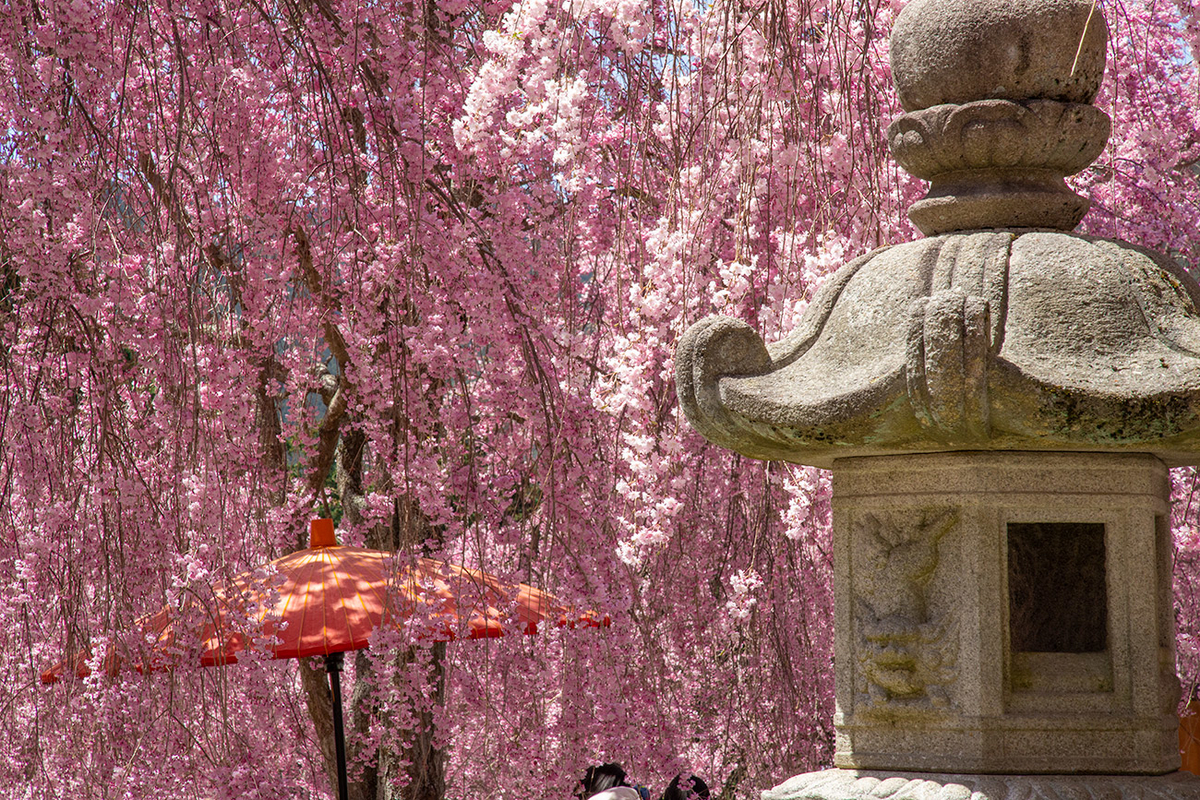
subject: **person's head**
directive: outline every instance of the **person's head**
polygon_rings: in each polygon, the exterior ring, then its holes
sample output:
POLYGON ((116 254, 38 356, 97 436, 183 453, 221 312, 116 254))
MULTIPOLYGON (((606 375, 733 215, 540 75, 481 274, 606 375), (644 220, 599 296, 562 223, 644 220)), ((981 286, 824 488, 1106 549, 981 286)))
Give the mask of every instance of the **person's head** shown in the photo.
POLYGON ((596 766, 589 767, 580 781, 581 787, 575 796, 580 800, 585 800, 602 791, 616 787, 627 785, 625 781, 626 774, 623 768, 617 763, 607 763, 596 766))
POLYGON ((591 796, 590 800, 646 800, 646 796, 633 787, 627 786, 618 786, 613 788, 607 789, 591 796))
POLYGON ((677 775, 672 781, 662 796, 662 800, 710 800, 710 790, 706 783, 698 776, 692 775, 685 779, 681 775, 677 775))

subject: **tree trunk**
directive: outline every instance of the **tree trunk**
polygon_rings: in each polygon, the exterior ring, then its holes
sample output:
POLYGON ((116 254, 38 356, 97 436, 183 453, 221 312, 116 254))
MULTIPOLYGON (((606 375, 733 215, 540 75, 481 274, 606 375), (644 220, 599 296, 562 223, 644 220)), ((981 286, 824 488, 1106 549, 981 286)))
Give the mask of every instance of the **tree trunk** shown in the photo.
MULTIPOLYGON (((380 753, 378 764, 378 792, 375 800, 443 800, 445 793, 445 750, 436 746, 433 711, 444 699, 444 672, 445 642, 434 643, 429 655, 433 686, 430 709, 422 711, 416 715, 416 727, 406 733, 405 738, 395 750, 380 753), (405 783, 402 789, 394 790, 398 777, 405 783)), ((411 664, 421 656, 415 648, 409 648, 399 656, 404 665, 411 664)))
MULTIPOLYGON (((373 762, 362 768, 357 780, 349 781, 349 800, 442 800, 445 793, 445 750, 436 745, 433 710, 444 701, 445 643, 435 643, 426 655, 413 646, 397 655, 398 666, 405 667, 428 658, 432 687, 431 708, 414 712, 415 726, 400 742, 382 742, 373 762)), ((374 527, 368 534, 367 546, 394 552, 424 553, 427 541, 437 534, 414 500, 402 495, 394 501, 392 522, 374 527)), ((335 477, 344 515, 351 523, 362 520, 363 489, 362 460, 366 437, 356 431, 343 429, 334 462, 335 477)), ((331 692, 325 671, 301 662, 301 677, 309 711, 331 783, 336 788, 336 766, 333 737, 331 692)), ((343 698, 348 730, 365 737, 369 732, 373 717, 367 700, 376 678, 370 660, 364 651, 355 656, 355 683, 350 697, 343 698)), ((353 763, 359 751, 352 741, 347 742, 347 761, 353 763)))

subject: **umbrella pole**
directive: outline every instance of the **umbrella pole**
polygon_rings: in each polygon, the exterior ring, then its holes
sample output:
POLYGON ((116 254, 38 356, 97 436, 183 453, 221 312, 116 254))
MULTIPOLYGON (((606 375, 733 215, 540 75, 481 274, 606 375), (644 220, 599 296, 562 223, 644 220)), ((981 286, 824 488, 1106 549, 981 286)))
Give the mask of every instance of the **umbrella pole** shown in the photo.
POLYGON ((340 675, 343 665, 343 652, 328 654, 325 659, 325 667, 330 680, 332 695, 332 705, 336 759, 337 759, 339 800, 348 800, 348 786, 343 721, 342 698, 340 680, 340 675))

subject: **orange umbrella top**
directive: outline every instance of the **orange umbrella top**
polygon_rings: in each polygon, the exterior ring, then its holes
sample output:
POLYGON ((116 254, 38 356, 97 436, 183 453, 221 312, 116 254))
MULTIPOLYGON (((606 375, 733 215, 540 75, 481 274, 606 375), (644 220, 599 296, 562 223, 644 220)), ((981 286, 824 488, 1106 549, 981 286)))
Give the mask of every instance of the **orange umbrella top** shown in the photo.
MULTIPOLYGON (((271 561, 279 580, 274 587, 250 572, 238 577, 226 588, 215 588, 211 602, 204 603, 199 662, 203 667, 233 663, 246 645, 244 630, 260 630, 271 658, 298 658, 367 648, 372 632, 381 625, 399 627, 416 617, 424 623, 416 638, 451 640, 460 636, 461 608, 471 609, 464 628, 468 639, 504 636, 507 623, 515 623, 524 634, 536 633, 540 622, 553 617, 557 626, 600 626, 608 623, 589 613, 574 614, 550 595, 528 585, 507 586, 490 574, 423 557, 411 566, 383 551, 337 545, 331 520, 315 520, 312 525, 310 547, 271 561)), ((110 651, 105 660, 105 671, 114 675, 123 660, 132 660, 139 670, 168 668, 182 649, 176 640, 197 627, 187 603, 178 611, 167 607, 138 621, 150 645, 147 657, 123 659, 110 651)), ((42 683, 55 683, 66 671, 68 661, 62 661, 41 674, 42 683)), ((80 653, 69 659, 78 677, 90 674, 86 654, 80 653)))

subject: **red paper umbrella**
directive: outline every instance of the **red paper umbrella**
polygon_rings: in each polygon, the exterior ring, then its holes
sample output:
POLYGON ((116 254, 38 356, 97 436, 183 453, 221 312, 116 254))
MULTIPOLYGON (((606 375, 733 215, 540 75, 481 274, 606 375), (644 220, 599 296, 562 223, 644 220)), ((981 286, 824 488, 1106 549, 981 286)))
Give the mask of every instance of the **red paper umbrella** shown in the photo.
MULTIPOLYGON (((498 637, 513 628, 530 635, 537 632, 539 624, 549 619, 559 626, 601 626, 609 623, 590 613, 574 614, 550 595, 527 585, 508 586, 489 574, 426 558, 411 566, 382 551, 337 545, 331 519, 312 522, 309 548, 272 561, 270 568, 242 575, 225 588, 217 588, 206 602, 196 599, 178 609, 166 608, 138 621, 149 647, 139 658, 110 651, 104 662, 104 671, 115 675, 124 661, 134 664, 138 671, 164 669, 179 662, 192 647, 181 643, 187 631, 200 631, 199 665, 216 666, 232 663, 247 645, 244 630, 262 631, 261 648, 274 659, 324 655, 334 694, 335 737, 338 751, 340 796, 346 797, 339 672, 344 652, 367 648, 372 631, 381 626, 419 625, 417 639, 450 640, 464 633, 471 639, 498 637), (461 609, 471 609, 463 623, 461 609)), ((58 682, 70 664, 80 678, 90 674, 87 655, 81 653, 46 670, 41 676, 42 683, 58 682)))
MULTIPOLYGON (((192 599, 179 609, 165 608, 138 621, 149 647, 143 654, 109 652, 104 661, 104 671, 114 675, 124 663, 132 663, 138 671, 163 669, 180 663, 179 655, 193 649, 179 643, 188 631, 201 630, 198 663, 204 667, 236 663, 237 653, 246 648, 244 630, 262 631, 262 648, 273 658, 298 658, 367 648, 372 631, 381 626, 421 625, 416 639, 451 640, 463 635, 471 639, 499 637, 512 628, 533 635, 546 620, 560 627, 608 625, 591 613, 576 614, 547 593, 524 584, 507 585, 491 574, 425 558, 409 566, 384 551, 336 545, 331 520, 314 520, 309 547, 270 562, 269 569, 244 574, 206 600, 192 599), (464 624, 459 615, 462 608, 471 609, 464 624)), ((55 683, 67 671, 67 659, 42 672, 42 683, 55 683)), ((69 660, 79 678, 89 675, 88 654, 79 653, 69 660)))

